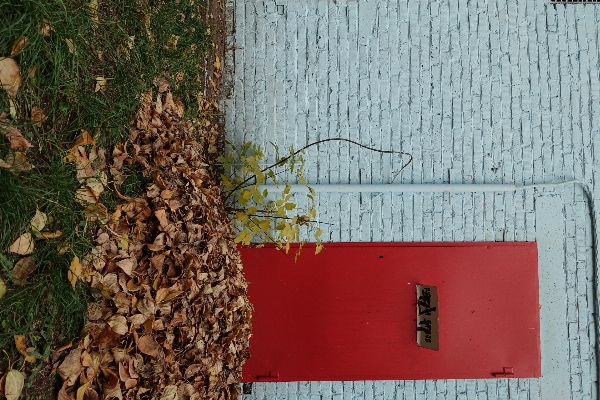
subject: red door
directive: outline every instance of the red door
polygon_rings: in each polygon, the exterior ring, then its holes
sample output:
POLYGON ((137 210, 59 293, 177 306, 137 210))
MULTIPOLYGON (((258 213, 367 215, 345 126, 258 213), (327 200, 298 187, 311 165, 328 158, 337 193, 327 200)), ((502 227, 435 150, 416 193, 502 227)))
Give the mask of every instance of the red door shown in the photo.
POLYGON ((250 358, 243 368, 243 380, 247 382, 264 381, 396 380, 512 377, 541 377, 537 253, 537 243, 328 243, 321 254, 315 256, 312 248, 307 246, 295 264, 281 252, 272 247, 241 249, 250 300, 254 306, 253 333, 250 342, 250 358), (417 345, 417 284, 437 287, 439 328, 439 351, 430 350, 417 345))

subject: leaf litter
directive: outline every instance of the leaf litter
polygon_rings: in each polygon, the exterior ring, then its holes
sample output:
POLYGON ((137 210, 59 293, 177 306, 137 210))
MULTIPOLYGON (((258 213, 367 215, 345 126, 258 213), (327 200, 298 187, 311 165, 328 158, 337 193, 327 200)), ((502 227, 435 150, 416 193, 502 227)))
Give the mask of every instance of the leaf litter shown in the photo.
MULTIPOLYGON (((100 169, 91 153, 104 154, 86 131, 69 150, 65 160, 76 164, 80 181, 87 194, 87 202, 101 210, 94 214, 102 226, 96 231, 96 248, 81 260, 74 258, 69 271, 69 279, 74 286, 81 280, 97 289, 98 302, 89 304, 86 323, 79 341, 71 351, 54 351, 49 360, 63 379, 59 399, 231 399, 238 398, 242 366, 248 357, 252 307, 247 298, 247 288, 238 251, 234 242, 235 233, 227 218, 220 191, 209 165, 216 155, 217 123, 208 117, 193 124, 183 119, 183 103, 169 91, 169 82, 160 80, 157 95, 145 93, 131 129, 129 140, 113 148, 111 163, 102 162, 110 171, 115 193, 124 201, 109 213, 93 191, 101 186, 91 184, 89 179, 97 179, 100 169), (117 188, 126 179, 124 166, 140 164, 152 182, 141 197, 132 198, 122 195, 117 188)), ((206 115, 217 115, 214 100, 201 100, 199 105, 206 115)))

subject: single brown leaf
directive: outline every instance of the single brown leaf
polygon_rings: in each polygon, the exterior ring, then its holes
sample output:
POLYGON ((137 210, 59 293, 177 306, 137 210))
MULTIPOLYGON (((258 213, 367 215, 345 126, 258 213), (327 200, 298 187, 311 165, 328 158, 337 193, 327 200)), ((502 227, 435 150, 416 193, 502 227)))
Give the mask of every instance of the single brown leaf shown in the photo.
POLYGON ((157 357, 159 353, 159 349, 160 347, 158 343, 149 335, 145 335, 140 337, 138 341, 138 347, 141 352, 148 355, 153 357, 157 357))
POLYGON ((60 237, 62 235, 62 231, 58 230, 54 232, 40 232, 40 234, 39 238, 42 239, 52 239, 60 237))
POLYGON ((4 391, 4 395, 7 400, 17 400, 21 394, 24 386, 24 376, 20 371, 11 369, 7 373, 5 378, 4 391))
POLYGON ((164 298, 169 294, 170 290, 170 288, 160 288, 156 293, 155 297, 155 301, 157 304, 163 301, 164 298))
POLYGON ((25 139, 19 130, 13 126, 6 125, 2 123, 4 121, 0 121, 0 130, 5 137, 9 140, 10 144, 10 148, 14 149, 21 148, 29 148, 34 146, 26 139, 25 139))
POLYGON ((22 82, 21 72, 18 65, 14 59, 6 57, 0 59, 0 83, 3 89, 7 91, 9 95, 14 98, 15 97, 22 82))
POLYGON ((97 143, 91 136, 88 132, 82 129, 81 134, 70 147, 70 151, 76 150, 79 146, 92 145, 97 143))
POLYGON ((44 113, 43 109, 37 106, 35 106, 31 108, 30 119, 35 127, 41 127, 43 122, 47 119, 47 117, 44 113))
POLYGON ((169 223, 169 221, 166 215, 166 213, 165 209, 158 209, 160 210, 156 210, 154 213, 157 219, 158 219, 161 226, 161 227, 165 228, 169 223))
POLYGON ((149 250, 154 251, 159 251, 164 249, 165 245, 165 233, 163 232, 158 235, 157 235, 152 244, 146 244, 149 250))
POLYGON ((119 370, 119 377, 122 382, 126 382, 126 380, 131 379, 128 369, 123 363, 119 362, 118 364, 119 370))
POLYGON ((137 308, 140 312, 141 313, 150 318, 153 317, 156 311, 156 305, 151 299, 143 298, 137 302, 137 308))
POLYGON ((11 56, 18 53, 22 51, 27 47, 29 43, 29 39, 25 36, 21 36, 12 46, 10 54, 11 56))
POLYGON ((129 317, 131 323, 135 326, 139 326, 143 324, 149 318, 145 315, 141 314, 136 314, 129 317))
POLYGON ((13 253, 21 255, 26 255, 31 254, 34 250, 34 241, 33 236, 30 232, 25 233, 15 240, 8 250, 13 253))
POLYGON ((92 382, 90 381, 88 381, 77 389, 76 396, 76 400, 84 400, 85 395, 88 387, 90 386, 92 382))
POLYGON ((59 353, 71 347, 72 347, 72 341, 70 341, 64 345, 61 346, 56 348, 54 351, 58 353, 59 353))
POLYGON ((125 259, 120 261, 115 264, 120 268, 129 276, 131 276, 133 271, 137 266, 137 261, 135 258, 131 257, 132 258, 125 259))
POLYGON ((82 351, 79 347, 70 351, 63 361, 59 366, 57 370, 59 374, 63 379, 68 386, 72 386, 76 382, 83 367, 82 367, 80 359, 82 351))
POLYGON ((184 373, 184 378, 188 379, 197 376, 204 368, 205 367, 201 364, 190 364, 186 369, 184 373))
POLYGON ((115 388, 119 388, 119 379, 116 373, 117 372, 112 369, 106 368, 102 368, 103 375, 107 378, 108 378, 108 383, 107 381, 104 385, 104 389, 107 390, 111 391, 115 389, 115 388))
POLYGON ((4 168, 9 169, 12 173, 16 174, 21 171, 25 171, 33 169, 33 165, 28 162, 26 158, 25 153, 17 151, 18 152, 9 153, 4 160, 0 159, 0 168, 4 168))
POLYGON ((74 397, 67 391, 68 386, 67 386, 66 382, 63 382, 63 384, 58 394, 58 399, 56 400, 73 400, 74 397))
POLYGON ((79 203, 83 205, 92 204, 97 203, 97 199, 98 200, 96 196, 91 189, 86 186, 82 187, 81 187, 76 191, 75 196, 75 200, 79 203))
POLYGON ((36 265, 33 257, 24 257, 17 261, 14 266, 12 271, 13 277, 13 282, 17 285, 23 287, 25 284, 29 276, 35 269, 36 265))
POLYGON ((124 384, 125 388, 126 389, 130 389, 136 386, 137 386, 138 381, 137 379, 129 378, 131 379, 127 379, 124 384))
POLYGON ((121 315, 114 315, 108 319, 107 322, 111 328, 114 332, 120 335, 123 335, 128 332, 128 330, 127 321, 125 317, 121 315))
POLYGON ((104 191, 104 186, 100 180, 94 177, 93 177, 86 179, 86 185, 91 191, 95 197, 96 201, 93 203, 97 203, 99 199, 100 194, 104 191))

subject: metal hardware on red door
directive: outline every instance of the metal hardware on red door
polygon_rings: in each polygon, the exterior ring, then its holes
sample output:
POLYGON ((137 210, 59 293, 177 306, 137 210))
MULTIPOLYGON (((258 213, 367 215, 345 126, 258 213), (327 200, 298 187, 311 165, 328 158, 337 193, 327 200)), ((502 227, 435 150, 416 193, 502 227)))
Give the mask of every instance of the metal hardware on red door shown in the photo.
POLYGON ((503 372, 492 373, 493 376, 498 378, 507 377, 513 377, 514 375, 514 367, 504 367, 503 370, 503 372))
POLYGON ((278 381, 279 379, 279 373, 277 372, 269 371, 269 375, 262 375, 256 376, 256 380, 258 381, 265 382, 271 382, 278 381))

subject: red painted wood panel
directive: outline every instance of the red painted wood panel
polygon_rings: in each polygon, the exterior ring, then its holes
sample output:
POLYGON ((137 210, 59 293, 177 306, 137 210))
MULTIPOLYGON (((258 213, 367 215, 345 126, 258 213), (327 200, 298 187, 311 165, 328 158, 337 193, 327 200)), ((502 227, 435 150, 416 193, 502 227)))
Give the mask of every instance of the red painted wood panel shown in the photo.
POLYGON ((250 341, 250 358, 243 368, 243 381, 248 382, 268 380, 290 381, 442 379, 465 378, 494 378, 494 373, 513 372, 509 377, 541 377, 537 251, 537 243, 328 243, 322 253, 315 257, 313 248, 306 246, 296 265, 281 252, 271 247, 241 249, 245 273, 249 282, 248 295, 255 309, 253 315, 253 335, 250 341), (421 348, 416 344, 416 284, 436 285, 439 299, 439 352, 421 348))

